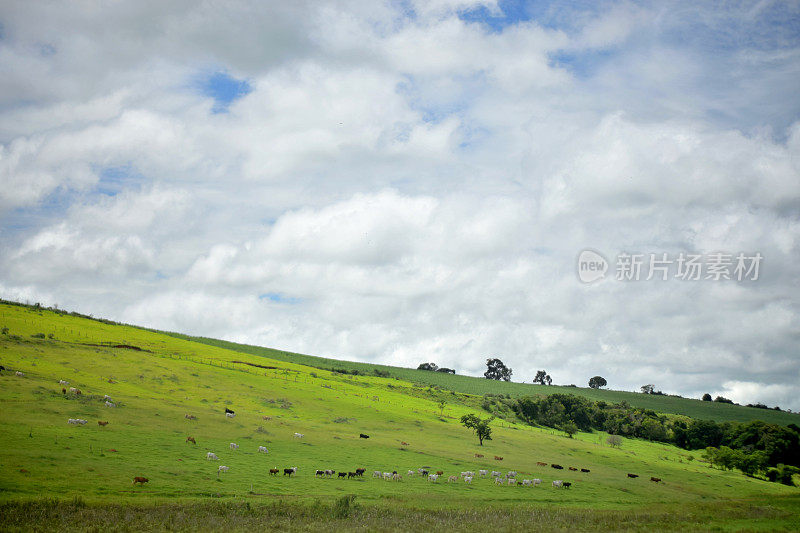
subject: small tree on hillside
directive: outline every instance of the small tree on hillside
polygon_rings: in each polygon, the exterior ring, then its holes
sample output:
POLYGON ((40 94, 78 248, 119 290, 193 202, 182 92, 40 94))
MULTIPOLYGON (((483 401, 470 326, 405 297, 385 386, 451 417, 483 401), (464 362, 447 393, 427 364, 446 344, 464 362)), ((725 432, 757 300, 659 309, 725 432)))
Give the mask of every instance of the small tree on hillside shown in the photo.
POLYGON ((547 374, 545 370, 539 370, 533 380, 534 384, 550 385, 552 382, 552 378, 547 374))
POLYGON ((574 422, 570 421, 562 425, 561 429, 566 433, 569 438, 573 438, 573 435, 578 431, 578 427, 577 426, 574 422))
POLYGON ((443 416, 443 410, 447 404, 447 400, 443 399, 438 402, 438 405, 440 409, 440 416, 443 416))
POLYGON ((595 376, 590 378, 588 383, 590 388, 598 389, 607 385, 606 379, 600 376, 595 376))
POLYGON ((705 393, 702 397, 702 401, 712 401, 712 398, 710 394, 709 393, 705 393))
POLYGON ((609 435, 606 440, 606 441, 612 448, 615 447, 620 447, 622 443, 622 438, 618 435, 609 435))
POLYGON ((654 384, 647 384, 640 387, 643 394, 652 394, 654 390, 654 384))
POLYGON ((417 369, 420 370, 433 371, 437 371, 438 367, 439 366, 434 363, 423 363, 419 365, 417 369))
POLYGON ((460 422, 467 428, 472 429, 479 439, 480 446, 484 440, 491 440, 491 434, 492 430, 489 424, 494 420, 494 416, 486 419, 481 419, 473 413, 461 416, 460 422))
POLYGON ((512 373, 512 369, 508 368, 500 359, 495 358, 487 359, 487 370, 484 374, 485 378, 489 379, 498 380, 510 381, 512 373))

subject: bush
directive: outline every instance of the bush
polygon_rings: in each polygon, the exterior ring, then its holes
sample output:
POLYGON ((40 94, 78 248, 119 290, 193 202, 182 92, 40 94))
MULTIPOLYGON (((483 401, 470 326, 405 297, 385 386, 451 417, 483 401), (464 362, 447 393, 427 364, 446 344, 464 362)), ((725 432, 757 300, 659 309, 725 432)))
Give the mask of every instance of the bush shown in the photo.
POLYGON ((352 512, 356 507, 355 502, 356 496, 352 494, 346 495, 339 498, 335 501, 333 512, 334 517, 339 518, 349 518, 352 512))

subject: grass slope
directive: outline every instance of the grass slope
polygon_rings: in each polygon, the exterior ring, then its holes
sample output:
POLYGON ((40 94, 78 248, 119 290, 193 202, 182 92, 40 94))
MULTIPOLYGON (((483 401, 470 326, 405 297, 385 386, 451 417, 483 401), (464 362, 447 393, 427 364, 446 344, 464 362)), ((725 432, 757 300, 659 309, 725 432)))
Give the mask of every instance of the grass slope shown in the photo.
POLYGON ((744 422, 759 420, 782 425, 793 423, 800 425, 800 414, 735 405, 662 395, 648 395, 626 391, 602 390, 581 387, 547 386, 489 380, 483 378, 434 372, 384 365, 339 360, 307 355, 214 339, 171 333, 166 333, 174 337, 277 360, 322 368, 336 368, 371 375, 377 370, 407 381, 437 386, 446 389, 475 395, 492 394, 509 394, 513 396, 536 395, 548 395, 556 393, 573 394, 610 403, 626 402, 632 406, 650 409, 660 413, 681 415, 699 419, 714 420, 718 422, 733 421, 744 422))
MULTIPOLYGON (((324 523, 335 509, 326 505, 346 494, 354 494, 362 507, 352 518, 364 517, 375 528, 398 521, 401 530, 438 516, 451 525, 480 524, 484 513, 505 512, 507 528, 526 523, 533 516, 558 515, 557 528, 589 529, 613 518, 635 526, 682 530, 711 522, 732 529, 798 529, 799 490, 707 467, 694 454, 668 446, 627 439, 619 450, 603 446, 604 434, 579 434, 573 440, 546 430, 505 423, 494 427, 493 439, 482 446, 457 420, 462 414, 479 411, 480 396, 416 386, 412 381, 360 376, 345 376, 285 361, 247 354, 126 326, 112 325, 25 307, 0 305, 0 326, 9 327, 8 335, 0 335, 0 364, 25 376, 4 371, 0 382, 0 529, 56 529, 73 511, 91 524, 115 521, 114 503, 145 505, 158 515, 165 505, 217 502, 221 507, 196 511, 217 516, 248 502, 263 509, 278 502, 312 526, 324 523), (406 472, 426 465, 450 475, 466 470, 519 470, 519 478, 542 478, 544 485, 535 489, 497 486, 487 479, 476 479, 472 485, 435 483, 408 476, 401 482, 384 482, 368 477, 373 470, 406 472), (364 480, 315 479, 314 469, 352 470, 360 466, 369 469, 364 480), (75 505, 22 502, 42 497, 80 498, 75 505), (589 468, 590 474, 537 466, 536 461, 589 468), (299 467, 297 477, 269 476, 269 468, 299 467), (59 378, 84 391, 82 395, 62 394, 59 378), (573 482, 571 490, 556 490, 548 484, 555 478, 573 482), (143 487, 131 485, 132 476, 147 476, 151 481, 143 487), (67 418, 87 418, 86 426, 67 425, 67 418), (226 405, 238 413, 230 420, 222 414, 226 405), (105 393, 115 400, 115 408, 104 406, 105 393), (441 414, 436 404, 443 397, 449 402, 441 414), (207 461, 206 451, 216 452, 220 461, 207 461), (218 464, 229 466, 231 471, 217 476, 218 464), (36 333, 53 334, 54 339, 32 338, 36 333), (196 437, 197 446, 184 442, 187 434, 196 437), (269 455, 256 452, 259 445, 268 446, 269 455), (664 479, 659 485, 648 481, 650 475, 664 479), (198 416, 196 422, 183 418, 186 412, 198 416), (292 438, 295 431, 306 434, 303 439, 292 438), (230 450, 231 441, 240 444, 240 450, 230 450), (98 419, 110 422, 105 428, 97 425, 98 419), (627 471, 642 476, 628 480, 627 471), (82 500, 91 505, 82 512, 82 500), (372 438, 359 439, 361 431, 372 438)), ((254 512, 229 525, 234 529, 248 529, 254 512)))

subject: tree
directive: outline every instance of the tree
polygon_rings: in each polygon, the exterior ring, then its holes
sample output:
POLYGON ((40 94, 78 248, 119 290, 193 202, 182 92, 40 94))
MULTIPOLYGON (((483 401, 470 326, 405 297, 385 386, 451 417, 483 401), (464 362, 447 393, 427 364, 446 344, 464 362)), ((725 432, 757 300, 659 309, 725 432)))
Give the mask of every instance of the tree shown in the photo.
POLYGON ((434 363, 423 363, 418 366, 417 370, 436 371, 440 367, 434 363))
POLYGON ((547 374, 545 370, 538 370, 536 376, 533 380, 533 384, 538 383, 544 385, 550 385, 552 382, 552 378, 547 374))
POLYGON ((447 400, 443 399, 438 402, 438 405, 440 409, 440 416, 443 416, 443 410, 447 404, 447 400))
POLYGON ((643 394, 652 394, 654 390, 654 384, 647 384, 640 387, 643 394))
POLYGON ((606 379, 600 376, 595 376, 590 379, 588 383, 590 388, 598 389, 607 385, 606 379))
POLYGON ((569 438, 573 438, 573 436, 578 430, 578 429, 577 425, 573 422, 569 421, 562 425, 561 428, 568 436, 569 438))
POLYGON ((484 374, 485 378, 489 379, 498 380, 510 381, 512 373, 512 369, 508 368, 502 361, 496 358, 487 359, 487 370, 484 374))
POLYGON ((606 440, 606 441, 612 448, 615 447, 620 447, 622 442, 622 438, 618 435, 609 435, 606 440))
POLYGON ((731 400, 721 396, 717 396, 714 400, 714 402, 725 403, 729 404, 733 404, 734 402, 731 400))
POLYGON ((712 401, 712 398, 710 394, 709 393, 705 393, 702 397, 702 401, 712 401))
POLYGON ((489 424, 494 420, 493 416, 486 419, 481 419, 473 413, 461 416, 460 422, 467 428, 472 429, 479 439, 480 446, 484 440, 491 440, 491 434, 492 430, 489 424))

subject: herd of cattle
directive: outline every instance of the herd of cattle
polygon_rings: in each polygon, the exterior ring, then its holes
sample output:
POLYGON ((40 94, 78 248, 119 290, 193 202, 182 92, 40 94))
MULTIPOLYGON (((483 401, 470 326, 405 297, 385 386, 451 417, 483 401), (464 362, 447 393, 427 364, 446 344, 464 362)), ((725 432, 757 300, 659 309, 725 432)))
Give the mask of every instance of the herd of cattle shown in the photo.
MULTIPOLYGON (((526 487, 536 487, 542 484, 542 478, 525 478, 518 481, 518 471, 511 470, 505 473, 495 470, 481 469, 476 473, 472 471, 463 471, 458 475, 450 475, 447 479, 448 484, 462 481, 467 484, 472 484, 474 478, 493 479, 496 485, 506 485, 526 487)), ((316 470, 314 476, 320 478, 331 478, 335 476, 339 479, 363 478, 366 469, 360 467, 352 471, 336 471, 332 469, 316 470)), ((407 478, 420 477, 436 484, 445 474, 442 470, 433 471, 428 465, 414 470, 407 470, 406 474, 407 478)), ((396 470, 388 471, 374 470, 371 477, 387 481, 403 481, 403 475, 396 470)), ((569 489, 573 482, 557 479, 552 481, 553 488, 569 489)), ((283 468, 283 476, 297 475, 298 467, 283 468)), ((88 420, 68 418, 68 425, 85 425, 88 420)), ((150 479, 137 475, 133 480, 134 485, 148 483, 150 479)), ((103 399, 105 407, 116 407, 111 398, 106 394, 103 399)), ((570 466, 568 470, 583 473, 590 473, 590 469, 570 466)), ((210 451, 206 453, 206 460, 220 460, 216 454, 210 451)), ((230 471, 228 466, 220 465, 217 470, 217 475, 230 471)), ((224 413, 228 419, 236 416, 234 411, 226 407, 224 413)), ((278 476, 282 471, 276 467, 269 470, 271 476, 278 476)), ((71 387, 68 392, 75 395, 81 395, 81 390, 71 387)), ((265 446, 258 446, 257 453, 270 453, 265 446)), ((196 439, 192 436, 186 436, 186 442, 196 445, 196 439)), ((564 467, 558 464, 549 464, 551 468, 563 471, 564 467)), ((239 450, 239 444, 230 443, 229 448, 234 451, 239 450)), ((186 413, 185 420, 197 420, 196 416, 186 413)), ((305 434, 294 432, 293 438, 303 439, 305 434)), ((535 464, 539 467, 547 467, 547 463, 539 461, 535 464)), ((627 478, 639 478, 638 474, 628 473, 627 478)), ((650 481, 658 483, 663 480, 651 476, 650 481)), ((359 438, 369 439, 369 435, 360 432, 359 438)), ((98 421, 99 426, 108 426, 108 421, 98 421)), ((59 384, 65 387, 69 385, 67 381, 59 380, 59 384)), ((503 456, 494 456, 495 461, 503 461, 503 456)), ((475 453, 475 458, 484 458, 482 454, 475 453)), ((67 389, 63 388, 62 393, 67 394, 67 389)), ((401 443, 406 446, 410 444, 406 442, 401 443)))

